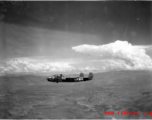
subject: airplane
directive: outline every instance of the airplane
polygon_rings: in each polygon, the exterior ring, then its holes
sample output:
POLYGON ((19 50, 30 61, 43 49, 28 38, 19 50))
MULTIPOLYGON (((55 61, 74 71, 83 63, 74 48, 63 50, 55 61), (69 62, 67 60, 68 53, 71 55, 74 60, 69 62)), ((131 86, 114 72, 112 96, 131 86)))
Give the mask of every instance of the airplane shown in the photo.
POLYGON ((57 75, 53 75, 53 76, 47 78, 48 81, 51 82, 57 82, 55 83, 64 82, 77 82, 88 81, 93 79, 93 74, 91 71, 88 76, 89 77, 84 77, 84 73, 80 73, 79 77, 69 77, 65 78, 62 74, 57 75))

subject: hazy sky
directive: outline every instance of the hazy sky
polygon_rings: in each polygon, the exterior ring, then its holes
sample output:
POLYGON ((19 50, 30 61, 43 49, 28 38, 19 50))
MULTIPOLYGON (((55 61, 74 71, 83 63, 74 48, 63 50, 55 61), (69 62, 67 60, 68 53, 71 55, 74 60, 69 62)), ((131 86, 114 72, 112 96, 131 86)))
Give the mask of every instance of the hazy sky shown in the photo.
POLYGON ((60 2, 58 1, 54 2, 50 1, 46 2, 34 2, 28 1, 30 2, 0 2, 3 7, 0 8, 1 16, 1 30, 0 34, 1 46, 1 52, 9 57, 32 56, 43 56, 66 57, 74 57, 81 56, 81 54, 77 53, 71 49, 74 46, 85 44, 101 45, 106 44, 113 42, 117 40, 126 40, 134 45, 147 45, 151 44, 151 17, 152 11, 151 2, 146 1, 146 2, 141 1, 135 2, 122 1, 117 2, 97 1, 91 2, 87 1, 81 2, 83 1, 65 1, 60 2))
POLYGON ((4 66, 0 66, 0 73, 37 71, 42 72, 58 72, 89 71, 98 71, 100 72, 110 70, 152 70, 152 58, 150 57, 152 54, 151 40, 152 30, 151 18, 152 14, 152 1, 133 1, 135 2, 127 1, 120 1, 114 2, 110 1, 92 1, 94 2, 86 1, 53 1, 43 2, 39 1, 35 2, 31 1, 25 2, 19 2, 11 1, 9 2, 0 2, 1 7, 0 8, 0 60, 6 59, 4 66))

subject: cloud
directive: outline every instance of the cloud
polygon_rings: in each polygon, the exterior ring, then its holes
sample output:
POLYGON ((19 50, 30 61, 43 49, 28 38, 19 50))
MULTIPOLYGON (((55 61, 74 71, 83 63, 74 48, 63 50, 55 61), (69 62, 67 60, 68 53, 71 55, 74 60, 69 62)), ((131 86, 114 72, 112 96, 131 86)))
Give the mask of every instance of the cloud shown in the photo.
POLYGON ((25 73, 34 72, 63 72, 67 71, 67 72, 76 69, 68 63, 64 62, 50 62, 52 61, 48 62, 45 62, 37 60, 36 60, 29 58, 14 58, 16 59, 11 59, 7 61, 6 62, 5 69, 4 67, 0 67, 2 68, 1 73, 17 73, 21 72, 25 73))
POLYGON ((117 68, 128 69, 145 69, 152 70, 152 61, 151 57, 146 54, 145 48, 148 48, 145 46, 134 46, 126 41, 122 41, 118 40, 113 43, 111 43, 103 45, 98 45, 100 46, 94 45, 88 45, 86 44, 73 47, 71 48, 74 50, 81 53, 100 57, 101 60, 105 59, 107 64, 108 62, 109 66, 112 66, 117 68))
POLYGON ((15 58, 9 59, 5 61, 5 64, 0 66, 0 75, 10 74, 27 73, 50 73, 63 73, 61 72, 67 73, 88 72, 97 71, 97 69, 95 67, 91 66, 88 64, 82 66, 83 62, 82 64, 80 60, 78 63, 76 58, 76 61, 69 59, 50 59, 47 57, 43 57, 45 58, 40 57, 39 59, 31 57, 24 58, 24 57, 22 58, 15 58))
POLYGON ((93 58, 91 57, 83 59, 59 59, 47 57, 48 56, 40 57, 14 58, 6 60, 4 65, 0 65, 0 73, 1 75, 9 73, 60 73, 65 72, 72 73, 87 72, 85 73, 92 72, 100 72, 112 70, 152 70, 152 60, 150 56, 146 54, 148 48, 149 50, 149 46, 136 46, 132 45, 126 41, 122 41, 118 40, 113 43, 111 43, 103 45, 88 45, 86 44, 73 47, 71 48, 75 51, 80 53, 87 54, 93 56, 93 58))

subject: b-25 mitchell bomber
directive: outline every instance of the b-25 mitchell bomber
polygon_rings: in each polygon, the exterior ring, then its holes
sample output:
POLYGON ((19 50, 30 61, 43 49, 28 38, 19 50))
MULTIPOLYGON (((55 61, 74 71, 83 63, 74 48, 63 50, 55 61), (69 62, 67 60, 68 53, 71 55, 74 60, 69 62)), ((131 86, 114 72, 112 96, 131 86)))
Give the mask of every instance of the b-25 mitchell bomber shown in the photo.
POLYGON ((66 77, 66 78, 61 74, 57 75, 53 75, 53 76, 47 78, 48 81, 51 82, 57 82, 55 83, 62 82, 77 82, 88 81, 93 79, 93 73, 90 72, 88 76, 89 77, 84 77, 84 73, 80 73, 79 77, 66 77))

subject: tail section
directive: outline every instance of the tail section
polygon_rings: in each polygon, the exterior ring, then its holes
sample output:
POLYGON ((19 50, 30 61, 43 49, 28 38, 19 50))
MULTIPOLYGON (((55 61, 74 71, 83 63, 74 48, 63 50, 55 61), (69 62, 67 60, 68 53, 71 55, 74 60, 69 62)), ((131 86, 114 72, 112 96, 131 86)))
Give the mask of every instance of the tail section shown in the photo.
POLYGON ((93 78, 93 73, 91 71, 88 76, 88 77, 91 81, 93 78))
POLYGON ((80 73, 80 76, 78 76, 84 78, 84 73, 80 73))

